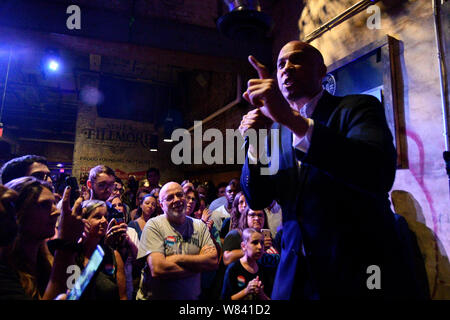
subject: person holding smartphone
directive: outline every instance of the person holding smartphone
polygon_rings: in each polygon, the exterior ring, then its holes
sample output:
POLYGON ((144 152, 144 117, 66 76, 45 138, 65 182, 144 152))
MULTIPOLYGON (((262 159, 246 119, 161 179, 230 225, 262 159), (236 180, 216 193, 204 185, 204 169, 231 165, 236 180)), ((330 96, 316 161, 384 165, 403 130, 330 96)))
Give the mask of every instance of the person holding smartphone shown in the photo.
POLYGON ((118 251, 113 249, 104 242, 106 233, 108 229, 108 225, 114 223, 114 220, 109 223, 106 218, 107 214, 107 207, 105 202, 100 200, 87 200, 82 202, 82 216, 90 224, 89 232, 85 232, 83 236, 83 242, 82 250, 76 260, 81 269, 84 269, 89 262, 89 259, 100 244, 105 254, 103 260, 89 284, 81 296, 80 300, 127 300, 126 281, 124 263, 121 256, 118 251))
POLYGON ((108 222, 114 221, 108 225, 108 229, 106 230, 105 241, 108 245, 117 250, 121 255, 122 260, 126 261, 131 258, 132 261, 135 261, 137 253, 137 247, 127 234, 128 227, 124 220, 125 216, 123 212, 116 210, 108 200, 110 197, 115 187, 115 175, 114 170, 107 166, 103 165, 98 165, 90 170, 87 185, 90 191, 90 200, 99 200, 104 202, 107 208, 107 213, 106 218, 108 222))
POLYGON ((80 207, 81 198, 76 201, 74 207, 70 209, 69 200, 70 188, 65 189, 63 197, 63 204, 61 210, 57 208, 52 186, 48 182, 36 179, 35 177, 28 176, 11 180, 4 187, 0 188, 2 194, 1 199, 0 214, 7 214, 16 221, 9 220, 8 234, 2 246, 0 262, 0 300, 46 300, 53 299, 59 294, 66 292, 67 288, 67 279, 70 275, 66 272, 67 267, 74 264, 76 253, 75 246, 86 225, 82 219, 80 207), (61 219, 58 229, 58 238, 51 241, 45 241, 54 235, 56 219, 61 215, 61 219), (11 226, 14 221, 17 225, 17 229, 11 226), (53 250, 48 250, 52 243, 53 250), (54 258, 50 259, 52 251, 54 258), (8 194, 7 199, 3 197, 8 194))

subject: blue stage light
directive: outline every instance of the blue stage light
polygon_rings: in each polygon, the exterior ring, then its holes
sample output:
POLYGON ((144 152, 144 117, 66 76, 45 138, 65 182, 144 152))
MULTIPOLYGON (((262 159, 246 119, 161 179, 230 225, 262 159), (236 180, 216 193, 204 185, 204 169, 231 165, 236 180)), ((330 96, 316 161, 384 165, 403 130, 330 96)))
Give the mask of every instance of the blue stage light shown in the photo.
POLYGON ((59 69, 59 65, 58 61, 54 60, 55 59, 50 59, 47 66, 48 66, 48 69, 55 72, 56 71, 59 69))

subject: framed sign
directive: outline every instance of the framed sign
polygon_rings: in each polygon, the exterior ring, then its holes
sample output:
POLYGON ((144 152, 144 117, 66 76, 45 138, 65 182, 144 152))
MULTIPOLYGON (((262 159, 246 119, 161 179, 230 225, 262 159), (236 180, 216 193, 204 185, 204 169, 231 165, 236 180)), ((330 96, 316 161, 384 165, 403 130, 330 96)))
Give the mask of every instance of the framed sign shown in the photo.
POLYGON ((372 43, 358 50, 346 57, 328 66, 328 73, 323 82, 324 88, 331 93, 340 96, 350 94, 369 94, 378 98, 385 108, 385 113, 388 124, 394 138, 394 143, 397 150, 397 169, 408 169, 406 137, 405 129, 403 87, 402 75, 400 67, 400 44, 398 40, 390 36, 386 37, 378 41, 372 43))

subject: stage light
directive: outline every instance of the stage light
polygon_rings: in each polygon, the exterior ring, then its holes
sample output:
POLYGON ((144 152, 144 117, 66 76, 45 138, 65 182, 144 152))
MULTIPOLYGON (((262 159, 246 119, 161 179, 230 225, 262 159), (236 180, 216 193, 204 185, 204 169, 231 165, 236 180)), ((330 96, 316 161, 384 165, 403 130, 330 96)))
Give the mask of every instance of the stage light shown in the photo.
POLYGON ((158 136, 156 135, 152 135, 150 138, 150 151, 153 152, 157 152, 158 150, 158 136))
POLYGON ((58 70, 59 68, 59 64, 56 60, 52 59, 50 59, 47 66, 49 70, 54 71, 54 72, 58 70))
POLYGON ((171 128, 165 128, 164 131, 164 136, 163 141, 166 142, 170 143, 173 142, 172 137, 171 139, 172 132, 171 128))
POLYGON ((164 122, 164 134, 163 141, 169 143, 174 141, 171 139, 172 133, 173 129, 174 131, 174 126, 173 119, 170 115, 170 111, 169 109, 168 114, 164 122))
POLYGON ((55 49, 46 49, 42 57, 41 64, 41 71, 43 75, 44 79, 48 76, 51 76, 52 74, 57 75, 61 73, 63 68, 63 64, 59 51, 55 49))

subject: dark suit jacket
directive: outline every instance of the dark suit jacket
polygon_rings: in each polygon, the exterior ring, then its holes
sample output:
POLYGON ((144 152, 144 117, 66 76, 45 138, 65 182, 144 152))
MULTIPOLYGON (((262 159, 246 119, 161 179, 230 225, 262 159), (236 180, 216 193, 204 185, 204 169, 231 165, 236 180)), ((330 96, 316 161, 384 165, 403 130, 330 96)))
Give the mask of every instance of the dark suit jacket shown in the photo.
POLYGON ((279 149, 270 152, 279 156, 279 171, 274 175, 260 175, 260 165, 249 164, 247 157, 241 176, 241 183, 249 206, 255 210, 268 207, 275 198, 282 207, 283 218, 282 255, 272 295, 272 299, 347 297, 379 297, 383 298, 416 297, 407 264, 402 257, 402 247, 395 229, 395 221, 388 198, 388 192, 391 188, 395 177, 396 163, 396 154, 391 133, 387 125, 383 107, 376 98, 365 95, 352 95, 344 97, 337 97, 324 92, 312 116, 314 128, 309 149, 306 154, 292 148, 292 131, 276 123, 273 128, 280 129, 279 149), (381 289, 368 289, 367 282, 373 282, 368 267, 372 265, 379 266, 381 274, 381 289), (298 159, 302 163, 299 170, 298 159))

